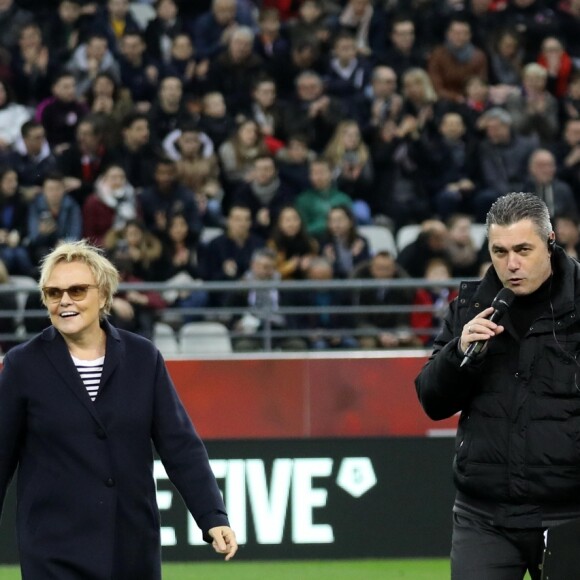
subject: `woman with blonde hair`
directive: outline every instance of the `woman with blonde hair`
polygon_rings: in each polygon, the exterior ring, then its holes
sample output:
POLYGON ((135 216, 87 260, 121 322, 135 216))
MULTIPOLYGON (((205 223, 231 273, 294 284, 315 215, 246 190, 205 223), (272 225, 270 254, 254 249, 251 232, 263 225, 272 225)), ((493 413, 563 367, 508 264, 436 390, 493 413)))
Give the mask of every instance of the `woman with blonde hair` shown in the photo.
POLYGON ((229 526, 225 508, 204 448, 177 394, 160 353, 150 341, 112 326, 107 320, 120 277, 112 263, 85 241, 62 243, 42 261, 39 288, 52 324, 39 335, 6 353, 0 381, 0 506, 14 472, 18 469, 17 522, 22 579, 65 578, 76 580, 92 578, 161 578, 161 549, 159 515, 156 503, 152 443, 207 541, 229 560, 237 550, 235 535, 229 526))
POLYGON ((358 122, 354 120, 345 120, 338 124, 324 152, 324 156, 330 163, 338 189, 350 195, 353 199, 357 197, 366 198, 373 183, 374 173, 369 148, 363 140, 358 122))
POLYGON ((411 68, 406 71, 401 79, 403 102, 398 131, 398 137, 404 137, 411 135, 419 135, 425 130, 436 132, 438 122, 447 107, 443 106, 443 101, 439 101, 430 77, 425 70, 418 68, 411 68))
POLYGON ((545 145, 552 143, 559 133, 559 108, 558 101, 548 90, 548 71, 538 63, 529 63, 523 68, 522 77, 522 83, 519 93, 508 96, 505 107, 511 115, 514 129, 519 135, 534 137, 539 140, 540 144, 545 145))
POLYGON ((259 156, 267 154, 268 150, 258 124, 253 119, 245 119, 239 123, 233 135, 228 139, 219 147, 218 152, 219 157, 223 170, 223 177, 232 185, 237 185, 251 180, 252 176, 253 162, 259 156))

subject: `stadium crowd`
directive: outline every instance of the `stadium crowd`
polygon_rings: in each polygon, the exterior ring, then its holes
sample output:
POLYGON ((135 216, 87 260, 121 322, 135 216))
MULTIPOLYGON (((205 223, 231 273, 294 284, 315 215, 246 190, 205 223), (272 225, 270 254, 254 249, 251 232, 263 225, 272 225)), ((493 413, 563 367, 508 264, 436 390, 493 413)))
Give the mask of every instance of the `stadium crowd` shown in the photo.
MULTIPOLYGON (((475 247, 470 232, 472 222, 483 222, 492 202, 507 191, 532 191, 547 201, 561 245, 579 255, 580 149, 580 0, 156 0, 131 3, 127 0, 0 0, 0 283, 14 276, 37 277, 39 261, 60 241, 87 238, 105 250, 127 282, 271 280, 388 279, 408 277, 442 279, 478 275, 490 260, 485 248, 475 247), (422 224, 417 239, 397 255, 373 251, 358 227, 371 223, 396 231, 407 224, 422 224), (223 228, 223 233, 204 243, 206 228, 223 228)), ((154 320, 165 307, 292 305, 315 306, 414 304, 438 306, 431 311, 362 316, 348 322, 358 332, 340 337, 324 332, 346 324, 334 314, 275 319, 277 326, 310 329, 302 338, 280 340, 278 348, 390 347, 428 345, 434 336, 420 331, 437 327, 440 309, 455 295, 450 289, 388 290, 384 288, 347 293, 262 291, 220 293, 127 291, 114 298, 113 323, 151 337, 154 320)), ((243 335, 235 344, 243 350, 261 347, 251 336, 263 322, 252 315, 230 317, 229 327, 243 335)), ((10 295, 2 295, 3 308, 10 308, 10 295)))

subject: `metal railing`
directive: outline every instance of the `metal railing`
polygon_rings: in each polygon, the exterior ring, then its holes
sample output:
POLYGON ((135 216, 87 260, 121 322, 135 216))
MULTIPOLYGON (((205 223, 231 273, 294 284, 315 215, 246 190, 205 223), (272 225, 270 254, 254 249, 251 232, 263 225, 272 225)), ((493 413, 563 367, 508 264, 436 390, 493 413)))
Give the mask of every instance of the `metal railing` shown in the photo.
MULTIPOLYGON (((251 336, 262 341, 263 351, 271 351, 278 339, 306 337, 316 332, 317 328, 303 327, 278 328, 274 321, 281 316, 287 318, 311 315, 337 315, 345 324, 323 330, 326 336, 339 338, 349 336, 355 339, 369 335, 369 328, 358 328, 356 322, 358 316, 380 315, 435 311, 434 306, 419 306, 408 303, 373 306, 352 303, 338 306, 310 306, 286 305, 273 308, 268 304, 262 307, 207 306, 202 308, 168 307, 155 313, 159 321, 168 321, 177 329, 181 322, 190 319, 220 322, 228 326, 231 319, 249 313, 262 321, 261 329, 253 332, 251 336)), ((210 295, 217 293, 264 291, 277 290, 286 294, 324 290, 350 295, 352 299, 361 291, 376 289, 405 289, 413 291, 419 288, 457 288, 462 280, 456 279, 441 281, 408 278, 393 280, 354 279, 321 281, 283 281, 261 282, 241 280, 234 282, 212 282, 166 283, 154 282, 122 283, 119 288, 120 295, 128 290, 164 292, 171 291, 185 292, 204 291, 210 295)), ((34 288, 7 283, 0 286, 0 294, 16 293, 19 297, 17 310, 0 310, 0 319, 13 319, 18 323, 15 332, 0 333, 0 342, 20 342, 33 337, 37 333, 27 331, 27 320, 32 319, 47 319, 46 309, 33 308, 27 303, 26 295, 39 292, 34 288)), ((375 333, 384 332, 419 335, 433 335, 439 330, 435 328, 412 328, 408 326, 376 328, 375 333)), ((231 340, 249 336, 245 333, 229 328, 231 340)))

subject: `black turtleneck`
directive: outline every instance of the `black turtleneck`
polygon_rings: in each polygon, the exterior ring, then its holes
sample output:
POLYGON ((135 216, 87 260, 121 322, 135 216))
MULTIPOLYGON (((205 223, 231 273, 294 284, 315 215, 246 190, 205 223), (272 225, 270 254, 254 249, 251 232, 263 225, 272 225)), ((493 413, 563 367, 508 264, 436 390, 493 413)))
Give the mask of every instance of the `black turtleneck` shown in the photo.
POLYGON ((543 314, 550 312, 550 296, 552 285, 553 274, 551 274, 545 282, 536 290, 530 294, 516 297, 509 310, 509 316, 513 326, 517 334, 520 338, 524 336, 534 321, 543 314))

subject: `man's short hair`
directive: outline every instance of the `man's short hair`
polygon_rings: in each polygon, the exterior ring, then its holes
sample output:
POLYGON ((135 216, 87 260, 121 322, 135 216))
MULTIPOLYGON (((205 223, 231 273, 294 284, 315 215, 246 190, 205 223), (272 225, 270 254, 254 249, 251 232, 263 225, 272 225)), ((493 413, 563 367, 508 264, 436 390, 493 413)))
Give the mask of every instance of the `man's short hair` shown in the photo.
POLYGON ((510 113, 506 110, 500 107, 492 107, 487 111, 483 113, 482 118, 484 120, 492 119, 496 119, 505 124, 511 126, 513 121, 510 113))
POLYGON ((547 205, 538 196, 533 193, 525 192, 511 192, 497 199, 492 205, 486 217, 486 223, 488 234, 491 225, 508 226, 525 219, 529 219, 533 224, 539 236, 548 240, 550 234, 553 230, 547 205))

